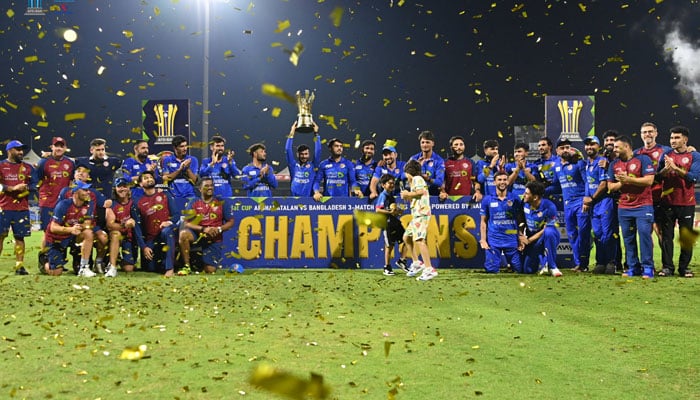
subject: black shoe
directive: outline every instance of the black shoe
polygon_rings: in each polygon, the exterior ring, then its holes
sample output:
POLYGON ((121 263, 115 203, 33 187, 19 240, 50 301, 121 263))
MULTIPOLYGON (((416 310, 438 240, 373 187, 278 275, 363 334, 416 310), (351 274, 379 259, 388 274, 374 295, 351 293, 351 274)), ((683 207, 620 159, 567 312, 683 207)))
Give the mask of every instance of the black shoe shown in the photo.
POLYGON ((21 266, 15 270, 15 275, 29 275, 28 271, 22 266, 21 266))
POLYGON ((613 262, 606 264, 605 269, 605 274, 610 275, 615 275, 616 273, 616 264, 613 262))
POLYGON ((383 275, 388 276, 394 276, 395 274, 391 268, 392 267, 385 267, 383 271, 383 275))
MULTIPOLYGON (((607 266, 602 264, 596 264, 596 265, 593 270, 593 274, 605 274, 607 270, 607 266)), ((614 265, 613 266, 614 268, 614 265)))
POLYGON ((572 272, 588 272, 589 270, 588 266, 577 266, 572 269, 572 272))
POLYGON ((38 269, 40 274, 47 274, 46 267, 46 265, 49 261, 47 252, 39 252, 38 257, 38 269))
POLYGON ((407 272, 408 272, 408 268, 409 269, 405 259, 401 258, 399 258, 395 263, 402 271, 407 272))
POLYGON ((673 271, 669 268, 667 267, 665 268, 661 268, 663 269, 659 272, 658 272, 657 276, 662 277, 669 277, 673 275, 673 271))

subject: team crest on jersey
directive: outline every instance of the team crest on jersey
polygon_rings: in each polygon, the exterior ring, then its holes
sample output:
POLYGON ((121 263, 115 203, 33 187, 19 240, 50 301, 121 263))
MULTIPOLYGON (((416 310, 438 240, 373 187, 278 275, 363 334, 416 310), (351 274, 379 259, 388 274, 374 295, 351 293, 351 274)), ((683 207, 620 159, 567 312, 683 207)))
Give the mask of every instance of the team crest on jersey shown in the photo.
POLYGON ((652 154, 653 158, 656 159, 658 158, 659 154, 659 152, 658 151, 654 151, 652 154))
POLYGON ((64 170, 68 170, 69 169, 69 165, 67 164, 63 164, 63 168, 64 170))
POLYGON ((689 162, 689 158, 687 157, 683 157, 681 161, 683 164, 687 164, 689 162))
POLYGON ((162 196, 156 196, 156 200, 157 202, 161 202, 162 200, 162 196))
POLYGON ((222 168, 226 169, 228 166, 228 164, 227 163, 223 163, 222 166, 222 168))
POLYGON ((342 163, 338 166, 341 168, 345 168, 345 167, 344 163, 342 163))
POLYGON ((573 166, 572 165, 568 165, 567 168, 568 170, 572 170, 573 166))
POLYGON ((135 165, 132 167, 136 170, 140 170, 140 165, 135 165))
POLYGON ((462 166, 462 168, 467 169, 468 167, 468 163, 463 163, 462 166))
POLYGON ((631 164, 629 167, 630 171, 635 171, 637 167, 636 164, 631 164))
POLYGON ((512 200, 508 200, 506 203, 508 207, 512 207, 513 205, 513 204, 512 200))
POLYGON ((543 214, 541 211, 537 213, 537 216, 541 218, 543 215, 543 214))
POLYGON ((430 161, 428 164, 429 167, 433 167, 433 163, 434 165, 433 161, 430 161))

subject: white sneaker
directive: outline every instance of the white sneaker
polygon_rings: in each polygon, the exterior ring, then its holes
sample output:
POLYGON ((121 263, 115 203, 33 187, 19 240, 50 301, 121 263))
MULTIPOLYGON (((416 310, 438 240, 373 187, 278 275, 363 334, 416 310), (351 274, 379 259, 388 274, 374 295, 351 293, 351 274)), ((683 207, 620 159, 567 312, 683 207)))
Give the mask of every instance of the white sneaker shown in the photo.
POLYGON ((117 275, 117 269, 111 263, 107 265, 107 270, 104 275, 106 277, 116 277, 117 275))
POLYGON ((430 280, 438 275, 438 273, 436 269, 435 268, 427 269, 428 268, 424 269, 422 275, 417 278, 416 279, 420 281, 426 281, 430 280))
POLYGON ((553 277, 561 277, 562 275, 561 271, 557 268, 552 268, 551 267, 550 272, 553 277))
POLYGON ((548 266, 544 265, 543 267, 542 265, 538 271, 538 275, 545 275, 549 273, 549 269, 548 266))
POLYGON ((103 261, 98 262, 96 261, 94 265, 95 269, 95 272, 98 274, 103 274, 104 272, 104 265, 103 261))
POLYGON ((406 276, 411 277, 415 276, 422 272, 425 267, 423 263, 419 261, 413 261, 409 268, 409 270, 406 274, 406 276))
POLYGON ((87 277, 95 277, 96 275, 96 273, 89 269, 89 268, 86 264, 85 266, 81 266, 78 273, 78 276, 87 277))

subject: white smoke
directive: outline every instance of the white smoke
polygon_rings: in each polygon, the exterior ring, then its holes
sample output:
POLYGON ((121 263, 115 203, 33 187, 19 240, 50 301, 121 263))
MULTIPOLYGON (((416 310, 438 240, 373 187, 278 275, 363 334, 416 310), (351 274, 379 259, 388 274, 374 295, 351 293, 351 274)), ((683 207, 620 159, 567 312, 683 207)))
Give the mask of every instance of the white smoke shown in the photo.
POLYGON ((700 45, 693 43, 682 35, 677 27, 665 35, 664 52, 664 57, 672 62, 676 73, 678 74, 679 80, 677 87, 684 96, 690 99, 690 103, 688 107, 695 111, 700 111, 700 45))

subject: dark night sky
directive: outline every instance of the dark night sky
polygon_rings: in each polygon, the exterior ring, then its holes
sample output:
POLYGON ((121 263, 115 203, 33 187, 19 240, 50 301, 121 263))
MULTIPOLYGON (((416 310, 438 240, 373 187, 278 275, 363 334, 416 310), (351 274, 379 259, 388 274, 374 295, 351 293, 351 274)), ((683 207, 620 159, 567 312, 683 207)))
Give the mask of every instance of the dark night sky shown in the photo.
MULTIPOLYGON (((539 1, 517 2, 485 1, 353 1, 279 0, 239 1, 211 0, 209 134, 222 133, 237 152, 239 166, 250 161, 244 151, 252 142, 265 141, 269 159, 280 161, 275 170, 284 168, 283 139, 296 115, 296 105, 261 93, 261 85, 269 82, 292 94, 298 89, 315 89, 317 98, 313 112, 324 138, 338 137, 353 146, 345 152, 354 158, 356 138, 374 138, 380 145, 387 138, 399 139, 399 151, 405 156, 417 152, 416 130, 434 129, 441 154, 449 137, 458 133, 468 138, 471 154, 486 138, 498 138, 506 149, 511 149, 513 126, 544 122, 544 95, 596 95, 596 132, 612 128, 633 135, 647 119, 659 124, 661 143, 667 143, 667 128, 679 123, 698 131, 698 98, 700 94, 700 54, 698 50, 700 6, 697 1, 539 1), (284 51, 299 42, 305 47, 296 67, 284 51), (336 28, 329 15, 338 7, 344 12, 336 28), (326 125, 320 115, 334 116, 338 130, 326 125), (289 20, 289 28, 275 34, 279 22, 289 20), (274 106, 283 109, 279 117, 270 115, 274 106), (674 31, 680 34, 676 40, 669 39, 674 31)), ((140 104, 142 99, 187 98, 191 100, 191 126, 197 142, 202 130, 204 0, 76 0, 66 3, 44 0, 44 7, 63 3, 64 11, 48 11, 46 17, 25 17, 26 1, 4 2, 0 15, 2 71, 0 82, 0 121, 3 141, 11 137, 34 143, 34 150, 47 149, 53 135, 67 136, 72 156, 85 155, 90 138, 107 137, 110 152, 123 155, 132 149, 129 141, 141 136, 132 130, 141 126, 140 104), (67 52, 58 30, 70 26, 78 31, 78 39, 67 52), (42 118, 30 112, 34 105, 45 109, 48 127, 36 126, 42 118), (64 122, 66 113, 87 113, 84 120, 64 122), (26 62, 29 56, 37 56, 38 62, 26 62), (96 74, 100 65, 106 68, 102 75, 96 74)))

